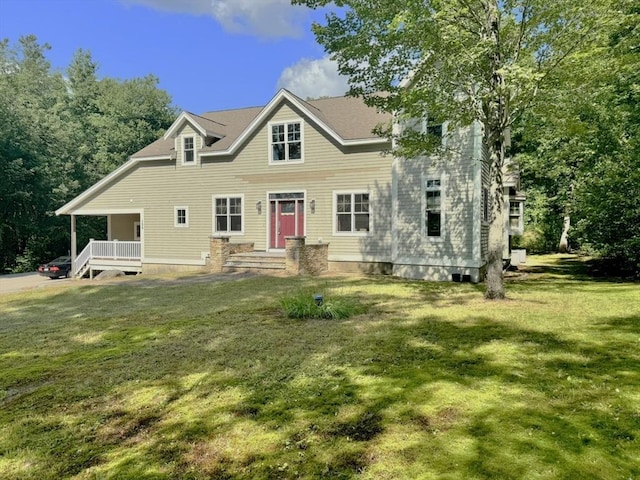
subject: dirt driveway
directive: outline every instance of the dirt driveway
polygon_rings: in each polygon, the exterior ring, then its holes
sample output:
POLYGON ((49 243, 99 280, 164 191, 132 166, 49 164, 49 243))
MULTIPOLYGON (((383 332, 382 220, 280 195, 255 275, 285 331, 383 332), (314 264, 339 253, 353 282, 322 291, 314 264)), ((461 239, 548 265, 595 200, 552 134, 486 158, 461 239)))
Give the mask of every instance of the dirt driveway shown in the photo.
POLYGON ((0 275, 0 294, 12 293, 14 292, 36 288, 60 285, 71 280, 72 279, 59 279, 51 280, 36 273, 30 273, 13 274, 5 275, 0 275))

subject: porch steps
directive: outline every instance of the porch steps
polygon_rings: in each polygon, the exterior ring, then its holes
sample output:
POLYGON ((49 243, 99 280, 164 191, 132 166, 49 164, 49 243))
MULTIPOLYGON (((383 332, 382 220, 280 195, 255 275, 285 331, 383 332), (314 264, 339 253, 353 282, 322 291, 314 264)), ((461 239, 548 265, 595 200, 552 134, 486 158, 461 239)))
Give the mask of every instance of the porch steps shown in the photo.
POLYGON ((75 276, 75 278, 80 279, 84 277, 84 276, 88 274, 90 267, 88 263, 86 263, 75 276))
POLYGON ((284 272, 285 268, 285 256, 284 252, 251 252, 247 253, 231 254, 222 268, 223 272, 229 272, 248 271, 260 273, 277 273, 284 272))

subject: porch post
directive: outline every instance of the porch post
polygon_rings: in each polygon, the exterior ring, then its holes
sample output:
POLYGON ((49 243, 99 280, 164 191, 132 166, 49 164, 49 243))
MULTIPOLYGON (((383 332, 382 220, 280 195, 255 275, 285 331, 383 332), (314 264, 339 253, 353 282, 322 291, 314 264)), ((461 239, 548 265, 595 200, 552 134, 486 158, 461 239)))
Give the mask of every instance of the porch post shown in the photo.
POLYGON ((71 257, 72 273, 75 277, 76 267, 77 248, 76 227, 76 216, 72 214, 71 217, 71 257))

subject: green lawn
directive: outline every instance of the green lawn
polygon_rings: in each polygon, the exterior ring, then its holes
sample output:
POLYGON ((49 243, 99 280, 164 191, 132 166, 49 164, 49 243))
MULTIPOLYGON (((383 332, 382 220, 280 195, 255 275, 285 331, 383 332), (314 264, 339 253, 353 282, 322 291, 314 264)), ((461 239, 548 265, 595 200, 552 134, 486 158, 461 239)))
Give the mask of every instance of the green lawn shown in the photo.
POLYGON ((485 302, 480 285, 399 281, 388 277, 330 277, 311 279, 257 277, 230 282, 202 282, 202 278, 138 277, 111 284, 75 283, 71 286, 0 296, 0 479, 295 478, 432 479, 640 479, 640 284, 596 281, 583 275, 580 261, 558 257, 530 257, 528 274, 509 281, 507 302, 485 302), (345 320, 290 320, 282 314, 279 299, 301 288, 360 303, 364 312, 345 320))

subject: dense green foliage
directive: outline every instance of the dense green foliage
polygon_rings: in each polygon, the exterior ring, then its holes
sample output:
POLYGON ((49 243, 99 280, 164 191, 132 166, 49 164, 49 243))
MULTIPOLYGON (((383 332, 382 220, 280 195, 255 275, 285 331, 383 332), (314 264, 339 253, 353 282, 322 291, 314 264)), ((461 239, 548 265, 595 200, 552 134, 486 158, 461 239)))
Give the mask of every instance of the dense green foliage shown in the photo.
POLYGON ((572 246, 614 259, 620 268, 636 274, 640 273, 640 9, 637 2, 623 1, 616 4, 621 11, 620 20, 613 28, 601 32, 597 42, 586 51, 570 56, 563 69, 557 72, 541 93, 547 101, 531 109, 517 126, 516 146, 518 163, 523 167, 522 179, 527 192, 527 233, 522 241, 525 247, 534 251, 554 251, 558 246, 564 215, 570 216, 573 226, 570 235, 572 246))
MULTIPOLYGON (((69 250, 69 219, 54 217, 55 210, 121 164, 133 153, 158 138, 174 119, 175 112, 167 93, 157 88, 157 79, 152 76, 124 81, 97 77, 97 66, 88 52, 78 51, 65 73, 53 71, 46 57, 49 46, 39 44, 33 35, 21 38, 15 47, 6 40, 0 42, 0 183, 0 273, 30 270, 40 261, 48 260, 69 250)), ((105 238, 105 219, 84 219, 78 224, 78 240, 82 243, 90 237, 105 238)))
MULTIPOLYGON (((615 16, 609 0, 593 0, 587 3, 570 0, 510 0, 497 2, 493 0, 292 0, 313 8, 334 4, 340 8, 326 16, 325 23, 313 25, 317 40, 337 62, 340 73, 348 76, 351 94, 363 97, 368 104, 410 119, 446 121, 449 133, 477 122, 483 129, 482 142, 486 152, 490 196, 487 269, 486 274, 487 298, 503 298, 502 267, 504 244, 504 195, 503 174, 508 162, 509 133, 512 126, 538 99, 542 86, 560 69, 567 58, 587 47, 615 16)), ((395 139, 396 154, 419 159, 433 152, 442 142, 434 142, 426 128, 421 132, 388 128, 380 131, 395 139)))
POLYGON ((544 259, 530 258, 521 279, 507 282, 509 303, 486 302, 479 288, 473 284, 403 281, 380 277, 342 277, 304 278, 256 277, 223 281, 216 275, 129 277, 110 283, 79 281, 0 297, 0 478, 13 480, 178 479, 306 479, 589 480, 634 479, 640 477, 640 417, 638 391, 640 380, 640 284, 592 280, 579 271, 580 260, 557 257, 544 259), (345 320, 292 320, 284 316, 278 298, 299 289, 358 299, 369 311, 345 320))

